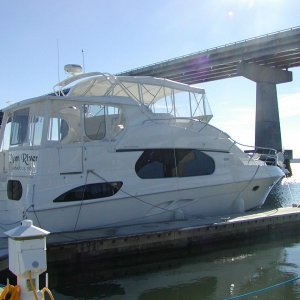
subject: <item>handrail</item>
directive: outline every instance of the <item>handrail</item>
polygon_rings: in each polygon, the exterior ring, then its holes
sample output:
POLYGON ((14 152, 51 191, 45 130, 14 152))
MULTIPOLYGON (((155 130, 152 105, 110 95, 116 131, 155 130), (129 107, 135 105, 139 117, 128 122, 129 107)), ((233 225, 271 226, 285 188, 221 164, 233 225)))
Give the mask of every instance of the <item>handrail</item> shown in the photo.
POLYGON ((253 148, 253 150, 244 150, 244 153, 248 154, 249 158, 249 162, 252 160, 260 160, 265 162, 266 164, 271 165, 278 165, 277 149, 265 147, 257 146, 251 146, 240 143, 231 138, 230 138, 233 142, 233 144, 236 144, 242 147, 253 148), (249 154, 253 153, 252 154, 252 155, 249 154))
MULTIPOLYGON (((188 117, 169 117, 167 118, 150 118, 143 121, 142 124, 145 124, 146 122, 161 121, 171 121, 176 120, 174 121, 179 120, 186 120, 190 122, 191 121, 199 122, 205 124, 209 124, 207 123, 202 121, 196 118, 188 117)), ((203 117, 205 117, 204 115, 203 117)))

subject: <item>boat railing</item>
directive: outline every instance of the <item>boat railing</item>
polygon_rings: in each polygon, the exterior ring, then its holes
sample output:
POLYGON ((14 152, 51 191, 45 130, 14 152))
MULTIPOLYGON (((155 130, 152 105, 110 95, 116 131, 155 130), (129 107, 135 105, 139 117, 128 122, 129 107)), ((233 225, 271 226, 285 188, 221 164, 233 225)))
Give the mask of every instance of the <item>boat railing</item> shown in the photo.
POLYGON ((165 114, 161 114, 160 113, 161 117, 158 116, 154 118, 150 118, 143 121, 143 125, 144 124, 148 122, 161 122, 172 123, 170 122, 177 123, 186 123, 191 125, 194 122, 199 122, 204 124, 208 124, 209 118, 206 118, 206 116, 203 116, 203 118, 197 117, 198 118, 186 117, 174 117, 171 115, 167 113, 165 114))
POLYGON ((278 156, 277 150, 272 148, 264 147, 251 146, 243 144, 240 143, 230 138, 232 140, 233 144, 233 145, 237 145, 241 148, 245 150, 242 151, 247 154, 249 158, 248 163, 251 161, 260 161, 264 162, 268 165, 274 166, 279 165, 278 156), (244 149, 247 148, 249 149, 244 149))
POLYGON ((248 155, 248 164, 252 161, 260 161, 264 162, 268 165, 280 165, 281 163, 278 159, 278 155, 277 150, 273 149, 274 148, 262 147, 258 147, 256 146, 243 144, 235 140, 226 133, 218 128, 213 126, 215 129, 219 131, 219 135, 218 139, 220 136, 225 137, 231 141, 232 143, 228 150, 229 152, 235 145, 239 148, 245 153, 248 155))

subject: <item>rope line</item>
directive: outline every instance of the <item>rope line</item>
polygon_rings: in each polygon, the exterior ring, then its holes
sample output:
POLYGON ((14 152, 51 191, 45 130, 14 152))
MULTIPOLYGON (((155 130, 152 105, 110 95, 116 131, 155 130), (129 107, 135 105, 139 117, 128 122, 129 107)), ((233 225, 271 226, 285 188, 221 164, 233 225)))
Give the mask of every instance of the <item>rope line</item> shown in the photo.
POLYGON ((77 231, 76 230, 78 223, 81 211, 83 205, 84 197, 86 191, 87 181, 88 180, 89 170, 88 170, 86 174, 85 182, 84 187, 82 194, 82 199, 80 203, 80 205, 77 216, 75 224, 74 229, 73 231, 77 231))
MULTIPOLYGON (((165 212, 174 212, 175 209, 169 209, 162 207, 161 206, 150 203, 126 191, 121 187, 120 190, 121 191, 128 196, 133 198, 139 201, 152 207, 160 209, 165 212)), ((107 180, 98 173, 97 171, 93 170, 87 170, 96 176, 101 179, 105 182, 109 184, 109 181, 107 180)), ((183 207, 182 205, 181 207, 183 207)), ((192 214, 191 216, 193 216, 192 214)))
POLYGON ((267 291, 284 285, 300 279, 300 276, 296 276, 298 277, 293 278, 277 284, 254 291, 239 295, 234 296, 232 297, 226 298, 223 300, 230 300, 243 298, 248 296, 253 295, 267 291))

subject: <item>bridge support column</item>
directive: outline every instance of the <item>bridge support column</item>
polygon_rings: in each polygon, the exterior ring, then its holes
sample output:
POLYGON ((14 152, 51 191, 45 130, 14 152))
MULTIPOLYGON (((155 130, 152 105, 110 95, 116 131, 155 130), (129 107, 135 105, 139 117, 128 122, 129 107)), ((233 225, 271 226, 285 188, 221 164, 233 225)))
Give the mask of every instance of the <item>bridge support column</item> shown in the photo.
POLYGON ((263 147, 276 149, 278 152, 282 152, 282 145, 280 124, 278 104, 277 95, 276 84, 272 83, 260 82, 256 82, 256 112, 255 135, 255 147, 263 147))
POLYGON ((238 67, 238 74, 256 82, 257 86, 256 91, 256 112, 255 135, 255 147, 261 147, 272 148, 282 153, 282 146, 280 124, 278 104, 277 95, 276 84, 292 81, 292 72, 265 66, 257 65, 253 63, 249 64, 250 63, 241 62, 238 67))

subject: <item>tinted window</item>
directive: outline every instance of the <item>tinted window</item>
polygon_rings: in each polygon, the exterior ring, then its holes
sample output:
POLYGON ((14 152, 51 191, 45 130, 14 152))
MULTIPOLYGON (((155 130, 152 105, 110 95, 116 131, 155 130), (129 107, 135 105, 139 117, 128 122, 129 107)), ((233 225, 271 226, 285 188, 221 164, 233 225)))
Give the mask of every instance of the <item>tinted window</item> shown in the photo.
POLYGON ((97 183, 84 185, 73 189, 63 194, 54 200, 53 202, 61 202, 78 201, 95 199, 113 196, 115 194, 119 191, 123 184, 122 182, 106 182, 104 183, 97 183))
POLYGON ((195 176, 208 175, 213 173, 215 169, 215 165, 212 158, 206 154, 198 150, 180 149, 176 149, 175 152, 176 159, 177 175, 179 177, 184 177, 195 176))
POLYGON ((213 173, 215 169, 215 164, 212 158, 199 150, 191 149, 149 149, 144 151, 136 163, 135 169, 138 176, 144 179, 174 177, 182 177, 197 176, 208 175, 213 173))
POLYGON ((174 151, 173 149, 148 149, 150 150, 145 150, 137 162, 135 168, 136 172, 140 178, 157 178, 172 177, 176 176, 175 172, 176 172, 175 168, 174 151))

